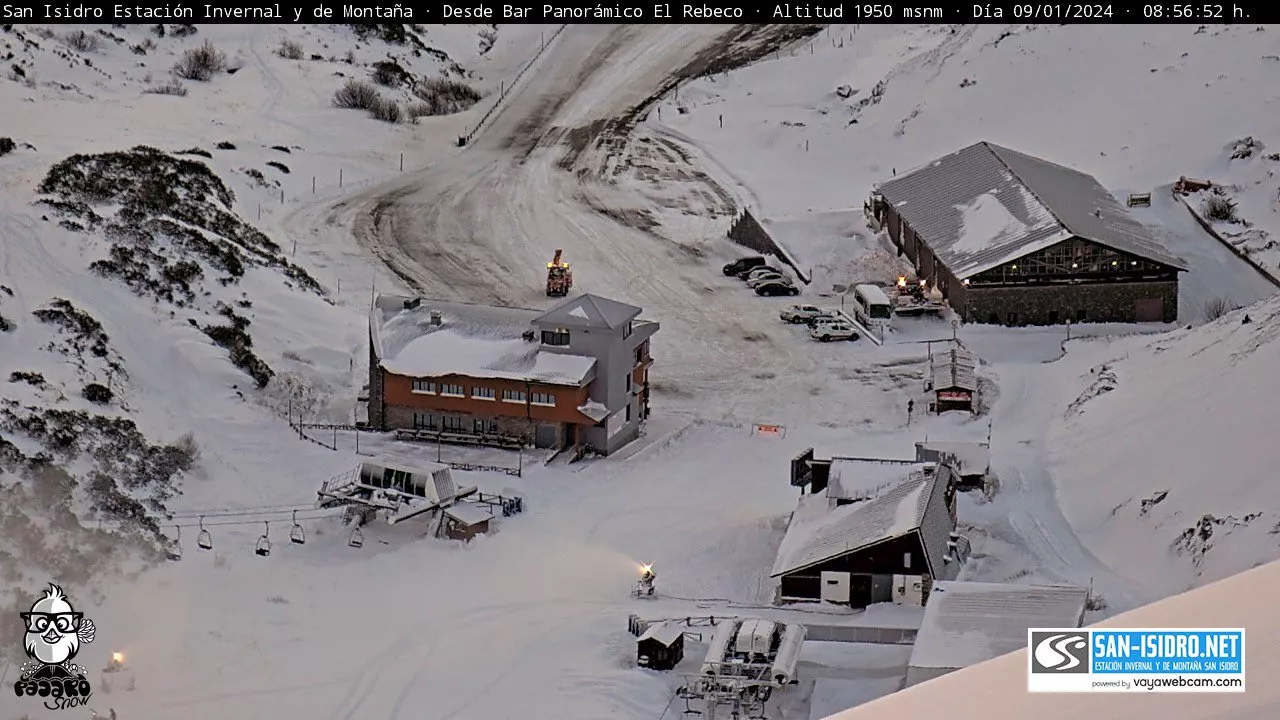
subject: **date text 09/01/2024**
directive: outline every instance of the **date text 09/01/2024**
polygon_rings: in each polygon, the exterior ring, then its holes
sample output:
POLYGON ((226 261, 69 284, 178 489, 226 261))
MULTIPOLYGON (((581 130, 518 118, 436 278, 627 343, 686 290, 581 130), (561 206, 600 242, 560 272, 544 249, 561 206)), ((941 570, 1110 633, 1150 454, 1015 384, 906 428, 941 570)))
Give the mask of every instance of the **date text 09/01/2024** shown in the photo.
MULTIPOLYGON (((1077 20, 1107 18, 1137 18, 1136 14, 1127 9, 1117 14, 1111 4, 1015 4, 1008 8, 989 4, 973 4, 972 19, 997 19, 1011 16, 1017 19, 1052 19, 1077 20)), ((1247 15, 1242 8, 1236 5, 1226 6, 1219 4, 1155 4, 1143 6, 1141 17, 1145 19, 1210 20, 1227 18, 1234 19, 1246 19, 1247 15)))

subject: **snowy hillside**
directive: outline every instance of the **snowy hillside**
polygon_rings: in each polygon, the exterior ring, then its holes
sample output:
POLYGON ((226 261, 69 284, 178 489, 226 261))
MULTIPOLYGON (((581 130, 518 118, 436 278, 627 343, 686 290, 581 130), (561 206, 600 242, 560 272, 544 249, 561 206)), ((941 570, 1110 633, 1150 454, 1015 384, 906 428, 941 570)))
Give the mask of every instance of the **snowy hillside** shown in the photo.
POLYGON ((298 448, 282 419, 286 411, 346 421, 360 385, 363 309, 378 272, 318 228, 305 235, 291 232, 308 205, 409 168, 453 144, 458 131, 491 105, 498 84, 528 58, 524 37, 501 37, 493 27, 171 26, 5 26, 0 39, 5 60, 0 90, 0 311, 0 484, 13 493, 0 507, 0 525, 12 542, 0 556, 7 592, 55 575, 74 587, 114 563, 126 568, 134 557, 153 558, 164 512, 239 502, 215 489, 258 477, 255 502, 276 502, 259 481, 280 460, 247 448, 288 446, 292 462, 305 469, 309 452, 298 448), (354 80, 401 108, 402 122, 381 121, 366 111, 335 107, 335 93, 354 80))
POLYGON ((1062 508, 1085 542, 1106 563, 1141 584, 1171 592, 1227 576, 1274 559, 1280 551, 1276 528, 1280 526, 1280 489, 1274 484, 1274 464, 1266 438, 1280 420, 1280 412, 1272 400, 1280 390, 1275 368, 1280 367, 1280 301, 1274 300, 1229 314, 1217 322, 1147 343, 1129 341, 1108 347, 1096 342, 1072 343, 1066 361, 1078 368, 1087 361, 1091 368, 1073 380, 1080 393, 1049 431, 1053 474, 1062 508))
MULTIPOLYGON (((963 26, 831 26, 808 46, 738 71, 687 84, 648 120, 658 129, 692 141, 753 192, 753 204, 764 217, 795 220, 838 208, 861 208, 873 184, 984 139, 1093 174, 1117 196, 1164 188, 1182 176, 1203 177, 1225 186, 1239 200, 1238 217, 1254 225, 1230 224, 1228 232, 1248 232, 1255 249, 1280 234, 1280 216, 1273 212, 1280 189, 1280 154, 1280 120, 1274 110, 1280 91, 1273 79, 1277 66, 1275 28, 1242 25, 1201 27, 1174 24, 1135 31, 1124 25, 963 26), (1242 138, 1255 140, 1247 157, 1232 159, 1242 138)), ((824 281, 837 285, 860 279, 857 259, 849 256, 866 238, 843 239, 815 229, 812 238, 792 248, 824 281)), ((1271 271, 1280 273, 1280 250, 1274 244, 1256 255, 1271 271)))
POLYGON ((1267 681, 1280 671, 1280 652, 1271 640, 1280 629, 1273 607, 1274 590, 1280 585, 1280 562, 1273 563, 1112 618, 1097 627, 1203 627, 1248 628, 1247 668, 1254 683, 1245 693, 1180 693, 1131 695, 1103 694, 1031 694, 1026 691, 1027 656, 1023 650, 942 677, 831 716, 822 720, 869 720, 886 717, 903 718, 932 717, 942 705, 949 720, 1075 720, 1084 716, 1095 720, 1224 720, 1271 720, 1280 697, 1275 683, 1267 681))

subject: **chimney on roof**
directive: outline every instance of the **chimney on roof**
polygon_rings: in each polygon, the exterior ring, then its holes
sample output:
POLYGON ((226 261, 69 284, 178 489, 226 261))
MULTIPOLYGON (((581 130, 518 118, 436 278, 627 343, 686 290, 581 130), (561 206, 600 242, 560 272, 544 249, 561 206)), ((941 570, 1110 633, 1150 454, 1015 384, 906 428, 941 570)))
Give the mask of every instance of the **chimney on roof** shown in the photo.
POLYGON ((415 309, 419 307, 421 303, 421 297, 414 297, 416 298, 406 299, 403 304, 404 308, 410 310, 415 309))
POLYGON ((442 312, 438 310, 431 310, 430 315, 430 324, 433 326, 438 326, 442 325, 443 319, 442 312))

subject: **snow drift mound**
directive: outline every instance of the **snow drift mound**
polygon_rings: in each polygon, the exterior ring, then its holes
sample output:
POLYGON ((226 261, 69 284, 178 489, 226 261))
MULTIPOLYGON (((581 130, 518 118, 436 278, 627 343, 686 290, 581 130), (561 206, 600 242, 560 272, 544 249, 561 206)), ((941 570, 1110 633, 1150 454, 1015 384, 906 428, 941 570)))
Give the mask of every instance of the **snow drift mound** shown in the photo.
POLYGON ((1130 351, 1117 361, 1093 367, 1082 381, 1087 387, 1050 430, 1049 446, 1052 470, 1064 512, 1093 552, 1121 573, 1170 592, 1225 577, 1276 558, 1280 544, 1280 484, 1276 483, 1271 439, 1280 420, 1274 400, 1280 390, 1280 298, 1234 312, 1193 331, 1181 331, 1130 351))
MULTIPOLYGON (((938 707, 945 707, 947 720, 1078 720, 1153 720, 1171 718, 1179 720, 1271 720, 1280 701, 1280 688, 1274 683, 1255 682, 1245 693, 1031 694, 1026 691, 1027 655, 1020 651, 976 665, 826 718, 825 720, 877 720, 881 718, 920 718, 936 716, 938 707)), ((1272 677, 1280 667, 1280 655, 1274 643, 1248 642, 1250 638, 1269 637, 1280 631, 1280 623, 1270 601, 1280 584, 1280 561, 1111 618, 1096 627, 1247 627, 1247 672, 1252 679, 1272 677)))

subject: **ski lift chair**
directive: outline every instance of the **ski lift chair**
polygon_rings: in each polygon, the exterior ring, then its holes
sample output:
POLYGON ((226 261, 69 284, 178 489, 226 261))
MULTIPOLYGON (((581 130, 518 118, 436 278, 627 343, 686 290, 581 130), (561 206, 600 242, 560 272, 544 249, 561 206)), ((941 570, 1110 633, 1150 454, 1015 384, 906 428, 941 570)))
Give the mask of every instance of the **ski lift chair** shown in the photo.
POLYGON ((168 551, 168 559, 172 561, 178 561, 182 559, 181 530, 181 526, 176 526, 176 537, 168 551))
POLYGON ((203 515, 199 519, 199 532, 197 540, 197 545, 199 549, 205 550, 209 550, 213 548, 212 540, 209 531, 204 528, 203 521, 203 515))
POLYGON ((358 549, 362 547, 364 543, 364 539, 363 534, 359 527, 356 527, 350 536, 348 543, 350 547, 358 549))
POLYGON ((293 510, 293 524, 290 533, 290 539, 292 543, 301 545, 306 543, 305 529, 297 522, 297 510, 293 510))
POLYGON ((255 547, 255 553, 259 556, 266 557, 270 555, 271 548, 269 538, 269 522, 265 522, 265 526, 264 535, 259 538, 255 547))

